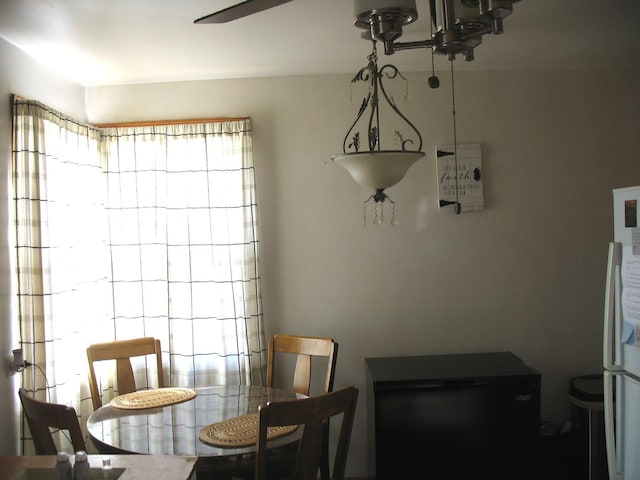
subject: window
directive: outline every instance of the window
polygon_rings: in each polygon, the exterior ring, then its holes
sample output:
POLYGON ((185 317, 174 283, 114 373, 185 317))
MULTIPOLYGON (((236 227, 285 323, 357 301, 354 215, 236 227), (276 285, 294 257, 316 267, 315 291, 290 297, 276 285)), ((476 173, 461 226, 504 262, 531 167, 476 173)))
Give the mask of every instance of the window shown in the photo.
MULTIPOLYGON (((250 119, 242 119, 162 125, 97 128, 79 123, 36 102, 15 98, 13 168, 16 238, 16 287, 19 330, 26 359, 40 367, 24 377, 26 389, 45 392, 49 400, 74 405, 82 416, 92 411, 86 381, 86 346, 91 343, 151 335, 162 341, 167 385, 188 387, 226 383, 262 383, 264 344, 258 254, 259 250, 250 119)), ((111 390, 112 382, 109 376, 103 379, 102 390, 111 390)))

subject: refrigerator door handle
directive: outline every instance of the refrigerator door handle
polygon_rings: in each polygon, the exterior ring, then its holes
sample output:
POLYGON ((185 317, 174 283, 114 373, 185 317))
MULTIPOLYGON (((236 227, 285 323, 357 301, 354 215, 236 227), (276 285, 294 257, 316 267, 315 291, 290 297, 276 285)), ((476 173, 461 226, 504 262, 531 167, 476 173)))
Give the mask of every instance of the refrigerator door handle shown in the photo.
POLYGON ((622 368, 619 361, 617 350, 618 337, 616 333, 619 329, 620 308, 619 299, 621 289, 620 278, 620 273, 622 254, 621 244, 616 242, 611 242, 609 245, 605 291, 604 314, 603 351, 603 364, 605 369, 612 370, 617 370, 622 368))
POLYGON ((615 430, 614 423, 615 419, 614 414, 614 377, 615 373, 606 370, 603 374, 604 400, 605 437, 607 461, 610 479, 616 479, 616 451, 615 430))

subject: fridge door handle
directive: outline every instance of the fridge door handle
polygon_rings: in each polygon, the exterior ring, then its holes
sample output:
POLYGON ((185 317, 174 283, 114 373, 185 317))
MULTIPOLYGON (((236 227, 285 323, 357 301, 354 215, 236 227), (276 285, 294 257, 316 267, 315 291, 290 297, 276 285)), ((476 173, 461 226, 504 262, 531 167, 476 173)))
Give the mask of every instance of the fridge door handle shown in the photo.
POLYGON ((622 255, 622 247, 620 243, 616 242, 611 242, 609 246, 605 287, 604 318, 603 345, 603 364, 605 369, 613 370, 621 368, 617 356, 617 345, 616 328, 620 314, 620 306, 618 300, 621 288, 620 281, 620 271, 622 255))
POLYGON ((614 419, 614 377, 615 373, 607 371, 603 372, 604 404, 605 434, 605 439, 607 462, 610 479, 616 479, 616 449, 614 419))

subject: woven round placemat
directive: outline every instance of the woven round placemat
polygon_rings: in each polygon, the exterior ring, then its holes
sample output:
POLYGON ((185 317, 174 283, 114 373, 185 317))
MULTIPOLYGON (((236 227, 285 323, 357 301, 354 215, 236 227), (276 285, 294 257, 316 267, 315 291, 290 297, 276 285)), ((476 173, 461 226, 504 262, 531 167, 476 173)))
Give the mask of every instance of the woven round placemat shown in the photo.
MULTIPOLYGON (((258 414, 248 414, 212 424, 203 428, 199 433, 199 438, 202 442, 216 447, 229 448, 237 448, 255 445, 257 440, 258 414)), ((267 439, 270 440, 290 433, 296 430, 297 425, 290 426, 267 427, 267 439)))
POLYGON ((196 396, 196 392, 192 389, 172 387, 164 387, 159 389, 143 390, 117 396, 111 400, 110 405, 116 408, 125 409, 144 409, 153 408, 170 405, 190 400, 196 396))

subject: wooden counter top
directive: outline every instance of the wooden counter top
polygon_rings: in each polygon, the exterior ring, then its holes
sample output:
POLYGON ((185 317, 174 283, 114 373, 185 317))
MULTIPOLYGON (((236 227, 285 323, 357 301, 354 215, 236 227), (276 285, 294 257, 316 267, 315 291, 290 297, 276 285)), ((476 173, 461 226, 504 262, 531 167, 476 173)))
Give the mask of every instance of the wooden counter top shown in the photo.
MULTIPOLYGON (((194 470, 197 457, 191 456, 149 455, 89 455, 89 461, 92 468, 102 468, 102 458, 111 457, 111 468, 126 468, 125 473, 121 476, 122 480, 156 480, 160 479, 167 480, 189 480, 194 470)), ((43 455, 41 456, 0 456, 0 480, 9 480, 19 472, 27 468, 54 468, 56 461, 56 455, 43 455)))

